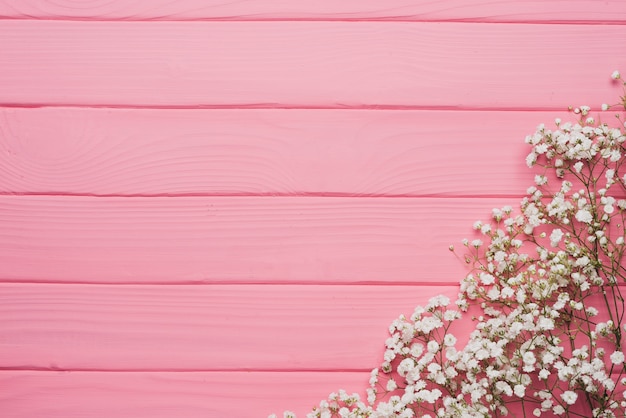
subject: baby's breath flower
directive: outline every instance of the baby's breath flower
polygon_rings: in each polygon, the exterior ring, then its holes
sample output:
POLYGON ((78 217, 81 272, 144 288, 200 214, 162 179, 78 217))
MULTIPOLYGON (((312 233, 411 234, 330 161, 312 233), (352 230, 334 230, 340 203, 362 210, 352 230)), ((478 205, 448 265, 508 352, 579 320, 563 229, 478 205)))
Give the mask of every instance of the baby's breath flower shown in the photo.
MULTIPOLYGON (((626 282, 623 266, 626 258, 623 218, 626 214, 626 199, 620 198, 626 188, 626 175, 623 168, 625 133, 621 126, 613 127, 590 116, 589 105, 571 109, 582 117, 572 122, 555 119, 556 130, 541 124, 524 139, 531 149, 526 160, 528 167, 537 167, 533 182, 515 215, 511 206, 493 209, 490 219, 473 223, 483 239, 463 240, 467 265, 472 269, 461 282, 455 310, 447 296, 432 297, 425 306, 417 306, 410 317, 400 315, 390 326, 380 366, 371 371, 366 401, 342 391, 332 394, 309 414, 307 418, 350 418, 481 417, 508 414, 507 397, 520 398, 524 416, 578 416, 579 395, 584 393, 584 402, 593 404, 592 415, 598 418, 626 416, 626 391, 617 388, 615 378, 625 364, 625 355, 620 342, 626 325, 621 322, 626 308, 617 284, 626 282), (452 333, 461 314, 457 309, 472 313, 474 324, 467 339, 459 338, 452 333)), ((612 79, 620 79, 619 71, 614 71, 612 79)), ((612 107, 603 103, 602 111, 612 107)))
POLYGON ((611 354, 610 358, 613 364, 620 364, 620 365, 624 363, 624 353, 620 351, 616 351, 611 354))
POLYGON ((617 80, 621 78, 620 72, 617 70, 616 70, 611 74, 611 78, 614 80, 617 80))
POLYGON ((553 247, 557 247, 561 241, 564 235, 563 231, 559 228, 555 228, 552 232, 550 236, 550 240, 552 248, 553 247))
POLYGON ((578 395, 574 392, 569 390, 564 392, 561 395, 561 397, 565 403, 569 405, 573 405, 576 401, 578 397, 578 395))
POLYGON ((577 212, 575 216, 578 221, 581 222, 589 224, 594 219, 589 211, 585 209, 582 209, 577 212))

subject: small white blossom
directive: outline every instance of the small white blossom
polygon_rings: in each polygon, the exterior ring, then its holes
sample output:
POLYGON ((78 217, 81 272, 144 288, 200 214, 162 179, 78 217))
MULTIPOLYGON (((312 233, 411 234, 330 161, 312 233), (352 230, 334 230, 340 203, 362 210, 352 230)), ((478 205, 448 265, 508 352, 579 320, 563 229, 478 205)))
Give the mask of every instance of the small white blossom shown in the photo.
POLYGON ((524 385, 518 384, 516 385, 515 385, 513 389, 514 393, 517 397, 523 398, 525 396, 526 388, 524 385))
POLYGON ((427 347, 428 352, 433 353, 437 352, 439 349, 439 345, 437 341, 432 340, 428 342, 427 347))
POLYGON ((448 347, 454 346, 455 345, 457 340, 455 336, 451 334, 446 334, 444 337, 443 344, 448 347))
POLYGON ((553 247, 557 247, 559 244, 564 235, 563 231, 559 228, 555 228, 552 232, 550 236, 550 240, 552 248, 553 247))
POLYGON ((577 212, 575 216, 578 221, 581 222, 589 224, 593 219, 592 215, 589 211, 585 209, 582 209, 577 212))
POLYGON ((561 395, 561 397, 565 403, 569 405, 573 405, 576 401, 578 397, 578 395, 574 392, 569 390, 564 392, 561 395))
POLYGON ((578 161, 578 162, 574 164, 574 168, 577 173, 580 173, 583 167, 583 163, 580 161, 578 161))
POLYGON ((615 351, 615 352, 611 354, 610 359, 613 364, 620 365, 624 363, 624 358, 625 360, 624 353, 620 351, 615 351))

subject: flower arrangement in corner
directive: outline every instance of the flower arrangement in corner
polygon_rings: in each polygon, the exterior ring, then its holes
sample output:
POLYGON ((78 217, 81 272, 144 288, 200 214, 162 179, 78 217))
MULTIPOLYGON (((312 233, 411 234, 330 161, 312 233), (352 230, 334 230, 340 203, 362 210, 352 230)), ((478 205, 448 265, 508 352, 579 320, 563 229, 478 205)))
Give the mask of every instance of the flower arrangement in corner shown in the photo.
MULTIPOLYGON (((579 117, 576 122, 555 121, 554 129, 539 124, 534 134, 525 137, 532 149, 526 160, 528 166, 539 169, 518 210, 508 207, 494 209, 490 220, 473 224, 480 238, 463 241, 466 250, 463 256, 471 271, 461 282, 458 300, 454 304, 445 296, 434 297, 426 306, 418 306, 408 318, 402 315, 391 324, 382 365, 372 371, 366 401, 342 391, 332 394, 309 413, 307 418, 468 417, 498 417, 503 416, 626 417, 625 324, 625 303, 621 291, 626 284, 625 250, 626 216, 626 121, 617 113, 617 122, 601 122, 590 116, 590 107, 582 106, 571 110, 579 117), (462 342, 453 335, 462 315, 471 315, 476 328, 462 342)), ((616 70, 611 78, 625 90, 617 105, 602 105, 603 112, 615 107, 626 109, 626 84, 616 70)), ((292 412, 285 412, 284 417, 296 417, 292 412)))

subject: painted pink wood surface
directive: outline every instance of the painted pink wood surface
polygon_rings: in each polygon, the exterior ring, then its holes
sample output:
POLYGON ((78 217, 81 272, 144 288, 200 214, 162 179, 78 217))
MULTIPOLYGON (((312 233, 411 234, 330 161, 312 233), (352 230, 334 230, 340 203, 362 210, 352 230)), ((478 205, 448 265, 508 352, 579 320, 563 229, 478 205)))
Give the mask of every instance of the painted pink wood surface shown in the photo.
POLYGON ((342 386, 351 393, 364 391, 370 372, 200 372, 190 373, 168 372, 48 372, 26 371, 0 371, 0 409, 3 418, 61 417, 66 418, 88 418, 137 417, 164 418, 180 417, 191 418, 265 418, 271 413, 291 409, 301 417, 330 393, 342 386))
POLYGON ((458 292, 458 286, 377 286, 315 285, 303 286, 271 285, 147 286, 4 284, 0 287, 0 369, 145 371, 150 370, 185 371, 268 370, 335 370, 370 371, 382 358, 388 325, 401 313, 411 315, 416 304, 426 304, 431 297, 444 293, 453 300, 458 292))
MULTIPOLYGON (((160 195, 248 195, 471 196, 522 195, 533 182, 533 172, 522 163, 530 149, 523 140, 541 120, 550 123, 564 112, 496 112, 333 110, 165 110, 48 108, 28 109, 5 109, 0 111, 0 191, 6 193, 70 194, 151 196, 160 195)), ((612 113, 598 116, 612 121, 612 113)))
POLYGON ((237 418, 267 417, 271 413, 290 408, 302 416, 321 400, 341 386, 352 392, 357 392, 369 378, 369 372, 207 372, 187 373, 165 372, 138 373, 120 372, 109 373, 71 372, 0 371, 0 403, 3 418, 46 417, 85 418, 138 417, 163 418, 179 417, 192 418, 222 417, 237 418))
POLYGON ((515 205, 528 183, 523 136, 571 105, 598 105, 616 96, 608 75, 625 64, 626 12, 623 1, 482 1, 355 0, 335 1, 93 0, 0 0, 0 167, 0 325, 0 415, 11 417, 263 417, 286 408, 302 413, 338 387, 361 392, 367 384, 368 370, 379 364, 388 322, 436 292, 455 293, 454 286, 467 270, 446 248, 471 233, 472 221, 485 218, 493 206, 515 205))
POLYGON ((296 372, 290 373, 268 372, 199 372, 195 373, 131 372, 98 373, 87 372, 0 371, 0 402, 4 418, 45 417, 84 418, 136 417, 167 418, 174 416, 193 418, 221 417, 238 418, 267 417, 269 413, 290 409, 302 416, 321 400, 341 386, 349 392, 364 392, 370 374, 366 372, 296 372), (280 399, 280 395, 288 393, 290 399, 280 399))
POLYGON ((114 198, 46 196, 0 196, 0 276, 5 280, 35 282, 146 283, 351 283, 374 282, 405 283, 457 283, 467 273, 463 262, 449 252, 448 247, 471 235, 471 225, 475 220, 488 218, 494 205, 515 204, 517 200, 457 198, 334 198, 312 197, 236 197, 114 198))
POLYGON ((383 22, 86 22, 9 20, 0 22, 0 39, 4 40, 0 55, 0 105, 45 105, 194 107, 198 106, 319 107, 348 108, 370 106, 500 109, 504 108, 563 109, 579 101, 597 108, 616 93, 607 75, 624 62, 619 40, 626 39, 626 25, 556 25, 383 22))
POLYGON ((225 2, 221 0, 153 0, 149 1, 127 0, 78 2, 70 0, 1 0, 0 5, 0 17, 27 19, 84 19, 107 20, 185 20, 206 19, 253 20, 261 19, 318 20, 447 20, 501 22, 614 22, 626 22, 626 9, 621 0, 602 1, 588 0, 500 0, 487 2, 476 0, 441 0, 437 1, 415 0, 329 0, 307 1, 277 0, 254 0, 225 2))

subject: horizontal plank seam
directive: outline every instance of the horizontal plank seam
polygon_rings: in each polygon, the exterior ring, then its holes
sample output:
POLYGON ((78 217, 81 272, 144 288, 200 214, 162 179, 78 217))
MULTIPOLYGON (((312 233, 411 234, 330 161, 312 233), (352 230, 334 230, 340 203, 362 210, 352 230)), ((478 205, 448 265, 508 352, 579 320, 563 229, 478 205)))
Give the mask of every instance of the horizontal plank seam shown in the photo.
POLYGON ((343 17, 334 18, 324 17, 269 17, 265 18, 238 16, 231 17, 199 18, 170 18, 166 17, 156 18, 125 18, 113 19, 109 18, 75 17, 70 16, 56 17, 6 16, 0 16, 0 21, 69 21, 92 22, 151 22, 155 23, 162 22, 221 22, 226 23, 235 22, 336 22, 357 23, 361 22, 400 23, 455 23, 478 24, 506 24, 535 25, 595 25, 599 26, 608 25, 626 25, 626 19, 587 20, 577 19, 555 19, 537 20, 515 19, 500 19, 496 18, 490 19, 472 18, 450 19, 398 17, 391 16, 383 17, 355 18, 343 17))
MULTIPOLYGON (((91 281, 35 280, 4 279, 0 278, 0 286, 4 284, 35 285, 63 285, 126 286, 170 286, 172 287, 181 286, 279 286, 283 287, 288 286, 313 286, 324 287, 341 286, 378 287, 382 286, 389 287, 459 287, 461 283, 459 279, 447 281, 421 281, 417 280, 404 282, 400 281, 362 281, 336 280, 331 282, 315 281, 289 281, 285 280, 267 281, 223 280, 212 280, 200 281, 196 280, 170 281, 118 281, 114 282, 98 280, 91 281)), ((626 283, 618 283, 619 288, 626 288, 626 283)))
POLYGON ((171 105, 129 104, 87 104, 65 103, 8 103, 0 102, 0 108, 38 109, 45 108, 67 108, 90 109, 163 110, 254 110, 258 109, 277 110, 378 110, 411 111, 476 111, 480 112, 489 111, 516 112, 535 112, 568 111, 567 107, 555 106, 533 107, 499 106, 425 105, 398 105, 376 104, 348 105, 337 104, 333 105, 280 104, 265 103, 235 104, 230 105, 220 104, 171 105))
POLYGON ((170 368, 157 368, 153 369, 135 368, 114 368, 110 369, 90 368, 71 368, 49 367, 33 367, 29 366, 17 367, 0 367, 0 372, 16 371, 33 372, 95 372, 118 373, 156 373, 167 372, 200 373, 230 373, 243 372, 248 373, 252 372, 265 373, 297 373, 301 372, 308 373, 357 373, 370 372, 373 368, 244 368, 216 368, 198 369, 170 368))
POLYGON ((419 280, 407 282, 397 281, 382 281, 336 280, 331 282, 315 281, 289 281, 285 280, 267 281, 233 280, 205 280, 201 281, 197 280, 167 281, 117 281, 113 282, 98 280, 91 281, 35 280, 4 279, 0 278, 0 285, 5 284, 36 285, 64 285, 129 286, 230 286, 316 286, 357 286, 368 287, 366 286, 378 287, 382 286, 389 287, 440 287, 444 286, 459 287, 459 281, 419 281, 419 280))
MULTIPOLYGON (((0 191, 0 197, 26 197, 31 196, 81 198, 153 198, 247 198, 262 197, 285 198, 344 198, 367 199, 478 199, 523 199, 527 194, 502 193, 482 194, 436 193, 410 194, 354 194, 342 192, 324 192, 264 193, 165 193, 139 194, 126 194, 122 193, 116 194, 80 193, 58 192, 22 192, 0 191)), ((618 198, 626 197, 620 194, 611 195, 618 198)), ((529 176, 529 186, 533 185, 529 176)), ((546 193, 545 198, 552 197, 546 193)))
MULTIPOLYGON (((167 198, 258 198, 268 197, 277 198, 330 198, 379 199, 522 199, 529 195, 521 193, 517 194, 511 193, 471 194, 447 193, 399 194, 354 194, 342 192, 310 192, 276 193, 272 192, 264 193, 163 193, 141 194, 126 194, 122 193, 110 194, 84 193, 56 192, 24 192, 0 191, 0 197, 27 197, 31 196, 44 197, 85 198, 121 198, 136 199, 167 198)), ((617 199, 626 197, 620 194, 613 194, 617 199)), ((533 185, 529 176, 529 186, 533 185)), ((552 197, 546 193, 545 198, 552 197)))
MULTIPOLYGON (((430 194, 358 194, 332 192, 305 192, 283 193, 224 193, 220 194, 206 193, 164 193, 142 194, 107 194, 85 193, 53 192, 23 192, 1 191, 0 196, 9 197, 26 197, 30 196, 80 198, 88 197, 91 198, 237 198, 264 197, 287 198, 371 198, 381 199, 383 198, 396 199, 405 198, 416 199, 427 198, 450 199, 482 199, 505 198, 522 198, 527 195, 521 194, 508 194, 504 193, 500 194, 495 193, 491 194, 457 194, 453 193, 441 194, 434 193, 430 194)), ((529 178, 529 186, 533 180, 529 178)))

